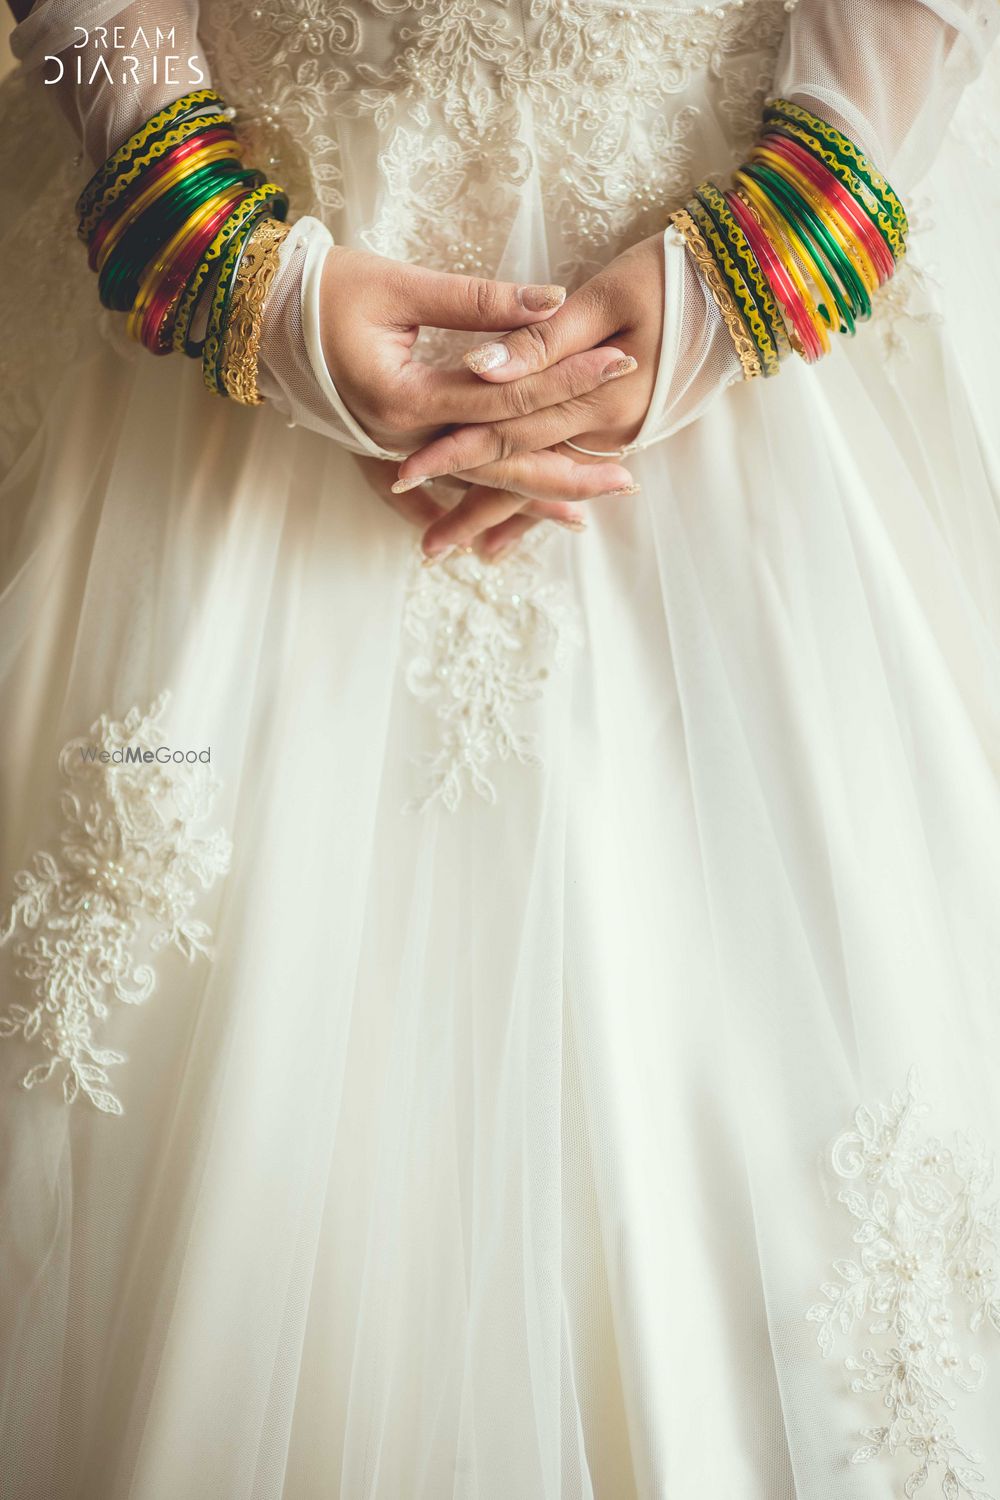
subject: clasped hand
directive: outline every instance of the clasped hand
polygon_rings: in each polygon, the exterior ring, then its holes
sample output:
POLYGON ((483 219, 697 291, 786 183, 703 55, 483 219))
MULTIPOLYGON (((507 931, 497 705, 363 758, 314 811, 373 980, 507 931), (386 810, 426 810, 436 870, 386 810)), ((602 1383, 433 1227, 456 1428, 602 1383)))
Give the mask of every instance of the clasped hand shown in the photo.
POLYGON ((613 451, 632 443, 642 424, 653 388, 662 321, 663 265, 659 234, 623 253, 569 297, 553 286, 524 286, 438 272, 337 246, 328 254, 322 288, 324 357, 342 398, 359 423, 381 447, 410 453, 400 466, 375 459, 359 460, 380 497, 421 530, 424 553, 432 559, 457 546, 470 546, 495 559, 541 518, 582 529, 583 502, 600 496, 636 493, 630 471, 615 459, 592 459, 562 445, 568 438, 584 447, 613 451), (411 356, 421 326, 503 335, 469 350, 460 368, 440 369, 411 356), (462 483, 456 503, 446 507, 428 491, 428 482, 445 475, 462 483))

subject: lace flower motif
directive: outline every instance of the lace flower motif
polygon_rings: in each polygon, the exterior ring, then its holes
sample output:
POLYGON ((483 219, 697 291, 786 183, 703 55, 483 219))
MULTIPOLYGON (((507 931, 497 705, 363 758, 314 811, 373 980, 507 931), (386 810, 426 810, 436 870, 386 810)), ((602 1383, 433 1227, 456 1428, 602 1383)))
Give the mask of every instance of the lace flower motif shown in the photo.
POLYGON ((908 1451, 914 1461, 901 1492, 909 1500, 926 1490, 944 1500, 997 1500, 984 1484, 977 1457, 961 1444, 953 1419, 957 1393, 976 1391, 987 1374, 982 1357, 959 1351, 958 1312, 967 1303, 969 1331, 975 1333, 987 1326, 1000 1333, 1000 1254, 998 1250, 998 1200, 988 1197, 996 1176, 993 1159, 978 1142, 957 1134, 949 1144, 923 1131, 930 1106, 922 1100, 917 1073, 911 1070, 905 1091, 893 1093, 889 1102, 857 1110, 854 1129, 842 1134, 832 1146, 832 1167, 839 1178, 864 1185, 840 1190, 838 1199, 857 1222, 853 1237, 857 1253, 833 1263, 838 1280, 821 1286, 826 1300, 811 1307, 806 1317, 818 1324, 818 1341, 825 1356, 833 1351, 838 1333, 848 1335, 862 1323, 873 1340, 845 1361, 852 1391, 871 1394, 888 1417, 884 1425, 866 1429, 851 1462, 862 1463, 908 1451))
POLYGON ((892 278, 879 292, 874 304, 870 325, 880 339, 884 360, 889 361, 895 358, 908 361, 912 358, 910 337, 917 326, 933 326, 942 324, 943 318, 938 305, 941 283, 933 266, 922 259, 925 249, 925 234, 934 228, 927 196, 919 196, 908 205, 910 236, 908 253, 892 278))
POLYGON ((18 961, 17 976, 30 984, 33 1004, 13 1003, 0 1017, 0 1038, 20 1037, 49 1055, 29 1068, 20 1082, 28 1089, 61 1075, 64 1102, 71 1104, 82 1094, 102 1112, 122 1114, 121 1100, 108 1088, 108 1066, 125 1061, 122 1053, 99 1046, 94 1024, 108 1017, 110 999, 133 1005, 149 999, 157 978, 151 963, 138 961, 135 949, 144 934, 152 953, 173 946, 189 960, 208 953, 209 928, 192 914, 199 888, 206 891, 228 868, 231 848, 221 830, 199 836, 192 827, 207 815, 216 786, 205 765, 182 763, 102 763, 94 753, 124 748, 154 751, 166 743, 159 721, 169 695, 163 693, 145 714, 133 707, 121 723, 102 715, 85 736, 68 742, 59 756, 60 771, 67 785, 60 800, 64 822, 57 853, 36 852, 31 866, 13 877, 17 896, 0 930, 0 947, 21 931, 13 950, 18 961))
POLYGON ((405 681, 411 692, 434 708, 440 739, 438 750, 414 758, 426 771, 426 789, 404 809, 417 812, 439 801, 451 812, 458 808, 467 787, 491 804, 497 799, 490 773, 493 762, 514 759, 524 765, 541 765, 535 749, 536 736, 518 726, 518 709, 540 697, 551 671, 565 663, 570 647, 581 641, 578 617, 565 582, 544 576, 540 560, 549 537, 528 538, 500 564, 485 564, 472 554, 458 554, 428 569, 415 562, 416 575, 404 611, 404 628, 420 648, 406 668, 405 681))

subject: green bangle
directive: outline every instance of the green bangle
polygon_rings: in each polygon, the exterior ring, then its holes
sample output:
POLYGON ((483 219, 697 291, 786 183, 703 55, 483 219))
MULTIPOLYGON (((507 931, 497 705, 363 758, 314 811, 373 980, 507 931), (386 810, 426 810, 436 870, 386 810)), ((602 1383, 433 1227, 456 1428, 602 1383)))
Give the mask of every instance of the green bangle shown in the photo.
POLYGON ((771 166, 755 161, 756 170, 771 175, 790 212, 798 215, 798 226, 834 274, 835 281, 831 289, 849 333, 855 333, 855 320, 871 317, 871 299, 852 258, 823 221, 811 203, 798 189, 771 166), (838 295, 837 281, 840 281, 840 290, 849 301, 845 306, 838 295))
MULTIPOLYGON (((224 101, 213 89, 202 89, 182 96, 154 115, 110 156, 89 181, 76 202, 75 211, 80 221, 88 216, 98 199, 102 198, 120 174, 128 168, 136 157, 142 154, 147 146, 170 126, 179 123, 200 112, 214 107, 221 112, 227 110, 224 101)), ((228 122, 229 114, 223 116, 228 122)))
POLYGON ((194 273, 187 284, 178 307, 173 328, 172 343, 173 350, 194 358, 202 358, 206 338, 195 340, 190 337, 190 332, 198 306, 207 288, 208 280, 213 271, 218 271, 233 238, 241 226, 242 220, 237 213, 227 219, 206 251, 194 273))
POLYGON ((713 220, 719 232, 727 242, 737 264, 754 297, 762 317, 781 358, 790 352, 787 330, 768 282, 741 227, 737 222, 721 192, 709 179, 696 187, 695 194, 713 220))
POLYGON ((790 123, 776 121, 768 126, 770 131, 785 135, 797 142, 835 175, 876 228, 897 263, 904 257, 906 248, 905 239, 879 201, 849 167, 845 166, 838 156, 807 131, 790 123))
POLYGON ((202 352, 203 381, 211 393, 223 396, 227 395, 221 380, 221 361, 228 309, 239 261, 245 247, 244 228, 255 227, 257 220, 267 214, 284 221, 288 208, 288 199, 282 190, 273 183, 267 183, 248 196, 231 215, 233 225, 230 238, 220 262, 218 279, 212 295, 202 352))
MULTIPOLYGON (((132 184, 141 177, 143 172, 161 158, 165 153, 193 136, 218 127, 231 129, 229 115, 219 113, 183 119, 173 125, 164 133, 148 142, 139 157, 135 158, 81 217, 78 229, 79 237, 88 243, 95 227, 103 216, 132 184)), ((238 149, 234 135, 234 156, 238 149)))
POLYGON ((764 112, 764 121, 785 120, 800 125, 813 132, 835 153, 844 165, 854 172, 876 197, 905 238, 909 228, 906 213, 896 193, 870 160, 859 151, 853 142, 820 117, 801 106, 788 100, 779 98, 769 101, 764 112))
POLYGON ((686 209, 704 238, 735 302, 741 318, 759 355, 762 372, 766 378, 778 374, 780 367, 778 348, 761 315, 751 289, 733 258, 713 219, 699 199, 695 197, 686 205, 686 209))
POLYGON ((200 205, 226 188, 242 182, 259 182, 260 174, 251 169, 244 169, 232 161, 208 165, 175 185, 145 211, 129 230, 101 268, 98 287, 101 304, 119 311, 128 311, 133 304, 143 272, 156 252, 200 205))
POLYGON ((805 240, 810 253, 819 257, 817 265, 833 297, 843 325, 839 332, 855 333, 855 316, 870 316, 871 307, 866 290, 844 250, 835 240, 809 203, 779 173, 764 163, 752 162, 745 169, 805 240))

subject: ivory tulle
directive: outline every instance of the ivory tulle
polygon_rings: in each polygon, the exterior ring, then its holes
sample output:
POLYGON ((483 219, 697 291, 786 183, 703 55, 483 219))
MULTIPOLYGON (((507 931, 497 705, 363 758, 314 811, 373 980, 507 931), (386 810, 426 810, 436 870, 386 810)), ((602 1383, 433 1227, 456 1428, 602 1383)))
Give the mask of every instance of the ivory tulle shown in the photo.
MULTIPOLYGON (((317 434, 209 400, 191 372, 89 339, 38 386, 43 412, 13 430, 0 510, 1 915, 19 901, 1 958, 0 1119, 0 1492, 6 1500, 472 1500, 884 1500, 1000 1496, 1000 1260, 988 1162, 1000 1146, 1000 796, 1000 456, 994 395, 1000 316, 983 244, 1000 228, 998 187, 959 125, 925 186, 924 279, 822 367, 726 391, 700 420, 632 459, 639 497, 598 502, 585 536, 537 530, 521 552, 494 570, 465 557, 422 570, 411 533, 369 492, 351 456, 317 434), (27 1025, 38 966, 72 988, 90 977, 109 1013, 75 1009, 55 1051, 27 1025), (210 761, 117 766, 84 759, 76 744, 210 751, 210 761), (894 1385, 899 1343, 919 1349, 924 1386, 894 1385), (74 920, 99 888, 99 924, 74 920)), ((995 94, 967 113, 981 145, 995 94)))

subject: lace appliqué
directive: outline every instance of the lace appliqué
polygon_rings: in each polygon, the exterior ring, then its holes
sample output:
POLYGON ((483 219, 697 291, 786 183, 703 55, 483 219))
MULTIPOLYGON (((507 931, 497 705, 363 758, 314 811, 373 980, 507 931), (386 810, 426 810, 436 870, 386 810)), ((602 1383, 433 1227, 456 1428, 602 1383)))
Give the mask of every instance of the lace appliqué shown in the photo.
POLYGON ((520 6, 488 0, 355 0, 331 7, 320 0, 259 0, 251 10, 240 0, 217 0, 203 8, 201 31, 217 83, 236 105, 252 158, 266 163, 291 192, 297 209, 326 216, 339 239, 358 235, 372 251, 445 270, 494 275, 524 200, 524 183, 535 177, 553 230, 551 273, 574 284, 630 244, 661 227, 688 190, 706 143, 694 99, 677 104, 697 83, 738 153, 759 129, 759 109, 793 0, 737 0, 693 9, 649 2, 620 6, 601 0, 524 0, 520 6), (342 164, 370 153, 380 180, 370 219, 358 221, 356 199, 348 212, 342 164))
POLYGON ((926 249, 921 237, 933 227, 928 199, 924 196, 914 199, 908 207, 910 227, 910 248, 893 278, 880 290, 874 304, 870 326, 880 340, 884 358, 907 360, 911 357, 910 336, 917 326, 938 326, 944 321, 935 299, 942 285, 932 266, 920 257, 926 249))
POLYGON ((40 852, 13 880, 18 894, 0 931, 1 947, 19 930, 25 935, 14 946, 18 977, 29 983, 34 1004, 13 1003, 0 1018, 0 1038, 19 1037, 50 1055, 29 1068, 21 1080, 25 1089, 61 1076, 64 1102, 71 1105, 81 1094, 103 1113, 122 1114, 121 1100, 108 1088, 108 1067, 125 1061, 122 1053, 99 1046, 94 1025, 109 1016, 109 999, 133 1005, 148 1000, 157 980, 151 963, 138 961, 135 950, 145 928, 152 953, 172 946, 190 961, 209 952, 210 930, 191 914, 199 888, 206 891, 228 868, 231 846, 220 830, 200 836, 192 828, 208 814, 216 786, 206 766, 183 763, 101 763, 100 751, 155 751, 166 742, 158 722, 168 699, 164 693, 144 715, 134 707, 120 723, 101 715, 86 736, 67 743, 58 762, 67 787, 60 798, 64 824, 57 853, 40 852))
POLYGON ((997 1199, 986 1200, 996 1176, 993 1160, 981 1145, 962 1135, 947 1144, 925 1132, 923 1123, 931 1108, 922 1098, 917 1073, 911 1070, 905 1091, 893 1093, 889 1102, 857 1110, 854 1129, 842 1134, 832 1146, 831 1161, 838 1178, 864 1185, 841 1190, 837 1197, 857 1222, 853 1238, 858 1254, 833 1262, 838 1279, 821 1287, 826 1300, 811 1307, 807 1316, 819 1325, 818 1340, 825 1356, 833 1351, 837 1334, 851 1334, 862 1323, 873 1341, 845 1361, 854 1393, 871 1393, 888 1416, 887 1424, 864 1430, 864 1443, 851 1456, 856 1464, 907 1451, 915 1460, 901 1493, 910 1500, 933 1484, 940 1500, 997 1500, 985 1489, 977 1458, 962 1445, 952 1419, 956 1392, 973 1392, 985 1378, 985 1363, 977 1354, 961 1355, 957 1343, 957 1316, 962 1303, 968 1304, 968 1327, 974 1333, 988 1325, 1000 1333, 1000 1259, 997 1199))
POLYGON ((551 672, 562 665, 581 637, 578 615, 565 581, 544 577, 540 560, 551 538, 541 534, 538 541, 529 536, 510 557, 497 564, 482 563, 474 555, 459 554, 428 569, 415 562, 416 577, 405 604, 404 627, 419 649, 406 668, 405 681, 411 693, 434 709, 440 748, 413 758, 425 769, 425 788, 404 810, 420 811, 438 802, 453 812, 469 789, 491 804, 497 799, 491 772, 495 762, 513 759, 526 766, 540 766, 535 736, 518 725, 520 709, 540 697, 551 672))

